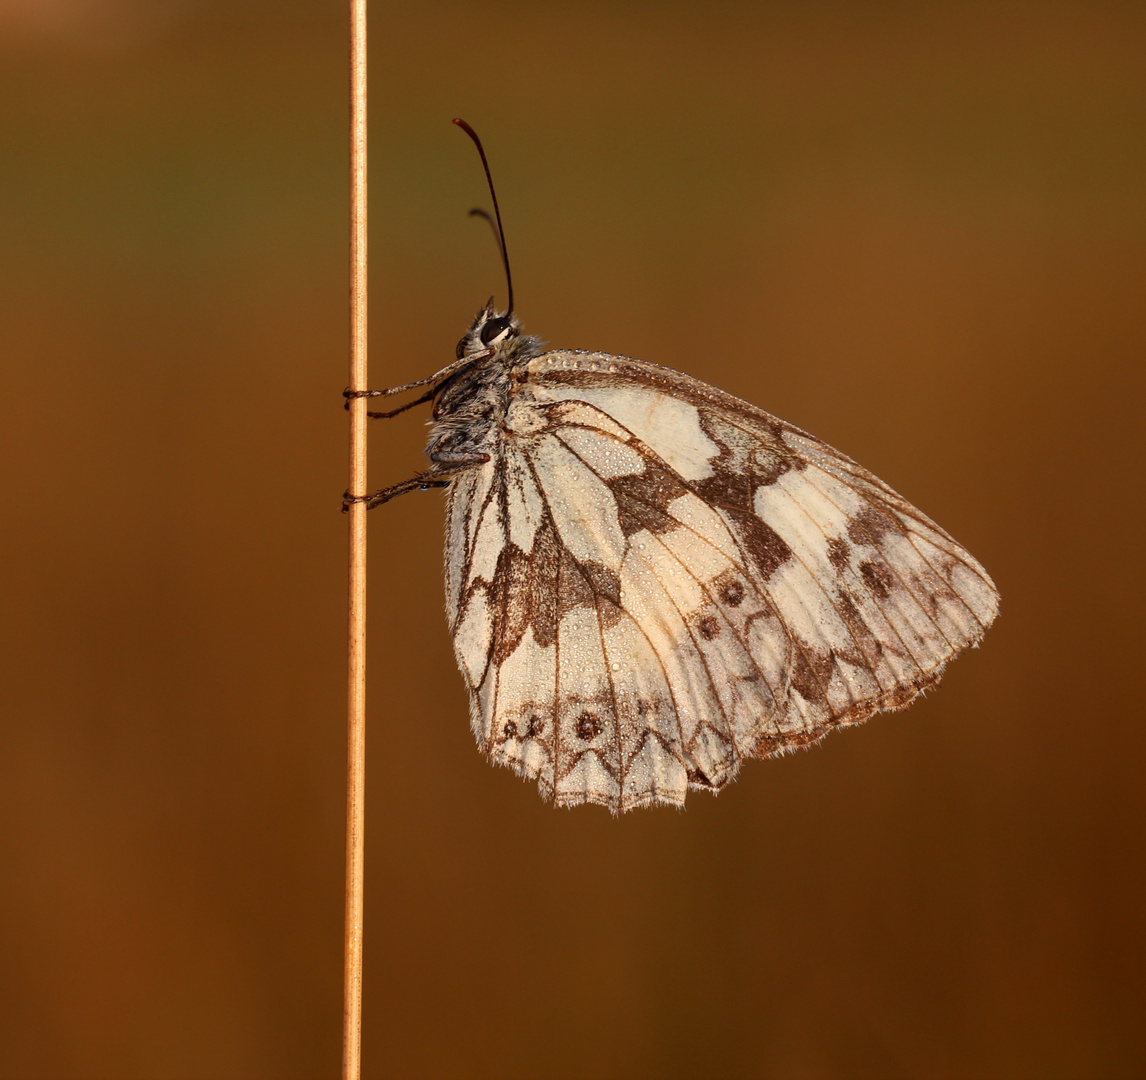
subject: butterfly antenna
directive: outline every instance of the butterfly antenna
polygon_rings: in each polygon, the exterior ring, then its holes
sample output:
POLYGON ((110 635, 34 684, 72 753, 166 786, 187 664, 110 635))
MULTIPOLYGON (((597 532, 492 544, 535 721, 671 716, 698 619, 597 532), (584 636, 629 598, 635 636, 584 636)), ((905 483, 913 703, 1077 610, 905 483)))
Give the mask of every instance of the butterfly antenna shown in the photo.
MULTIPOLYGON (((493 204, 496 221, 496 233, 506 275, 509 301, 507 315, 512 315, 514 308, 514 300, 512 280, 505 242, 504 234, 497 197, 485 152, 479 137, 469 124, 460 118, 454 118, 452 122, 466 132, 477 147, 482 162, 493 204)), ((484 210, 470 210, 471 215, 483 216, 489 221, 489 216, 484 210)))
POLYGON ((480 217, 488 223, 504 262, 506 259, 501 237, 498 231, 496 222, 492 216, 484 208, 476 207, 468 211, 468 216, 475 217, 480 217))

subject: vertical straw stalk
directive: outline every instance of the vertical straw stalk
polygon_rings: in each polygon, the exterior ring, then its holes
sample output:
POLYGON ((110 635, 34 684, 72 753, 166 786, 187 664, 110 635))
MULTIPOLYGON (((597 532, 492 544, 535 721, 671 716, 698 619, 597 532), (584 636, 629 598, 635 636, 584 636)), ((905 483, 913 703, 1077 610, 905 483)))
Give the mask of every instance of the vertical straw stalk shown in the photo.
MULTIPOLYGON (((349 530, 349 576, 347 753, 346 872, 344 952, 343 1080, 358 1080, 360 1074, 362 990, 365 743, 366 542, 367 508, 365 502, 351 502, 348 508, 349 530)), ((366 0, 350 0, 350 390, 367 390, 367 125, 366 0)), ((355 496, 367 493, 367 400, 363 397, 349 398, 350 433, 349 492, 355 496)))

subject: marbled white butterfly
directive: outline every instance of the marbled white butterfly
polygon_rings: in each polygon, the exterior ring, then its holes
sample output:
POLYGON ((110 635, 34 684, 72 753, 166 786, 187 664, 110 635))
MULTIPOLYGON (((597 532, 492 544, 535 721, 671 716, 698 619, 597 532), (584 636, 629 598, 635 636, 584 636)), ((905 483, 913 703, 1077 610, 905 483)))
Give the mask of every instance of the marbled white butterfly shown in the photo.
MULTIPOLYGON (((516 318, 507 259, 508 311, 486 304, 457 346, 457 360, 429 378, 371 396, 429 386, 413 404, 434 401, 427 472, 361 499, 372 508, 415 488, 447 487, 446 607, 457 657, 471 696, 471 723, 480 747, 492 760, 538 781, 543 797, 562 807, 595 802, 618 812, 656 804, 681 806, 689 789, 719 790, 731 781, 746 758, 765 758, 815 743, 834 727, 860 723, 877 711, 902 708, 939 680, 949 660, 980 639, 997 614, 998 594, 986 571, 956 541, 879 479, 824 442, 726 393, 674 370, 603 352, 544 350, 516 318)), ((505 259, 504 236, 491 180, 499 246, 505 259)))

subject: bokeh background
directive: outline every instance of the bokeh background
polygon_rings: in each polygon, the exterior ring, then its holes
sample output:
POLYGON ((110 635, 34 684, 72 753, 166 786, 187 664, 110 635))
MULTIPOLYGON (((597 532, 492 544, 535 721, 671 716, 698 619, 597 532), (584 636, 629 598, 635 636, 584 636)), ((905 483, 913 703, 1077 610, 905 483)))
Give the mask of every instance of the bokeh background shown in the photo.
MULTIPOLYGON (((372 514, 365 1076, 372 1078, 1129 1078, 1145 1074, 1141 411, 1146 310, 1146 6, 1111 2, 523 3, 429 1, 372 7, 372 382, 387 386, 437 370, 486 296, 505 292, 489 230, 464 215, 487 198, 477 156, 449 118, 463 115, 483 134, 499 185, 522 318, 553 345, 611 350, 687 370, 822 436, 884 477, 963 541, 993 573, 1004 597, 1000 622, 924 702, 784 760, 751 764, 719 799, 694 793, 685 812, 553 811, 530 786, 479 758, 441 611, 442 494, 411 495, 372 514)), ((0 424, 3 588, 0 592, 0 1076, 7 1080, 247 1080, 333 1077, 339 1061, 344 719, 346 270, 345 7, 331 0, 6 0, 0 3, 0 424)), ((372 432, 372 481, 381 486, 419 469, 425 429, 413 413, 372 432)))

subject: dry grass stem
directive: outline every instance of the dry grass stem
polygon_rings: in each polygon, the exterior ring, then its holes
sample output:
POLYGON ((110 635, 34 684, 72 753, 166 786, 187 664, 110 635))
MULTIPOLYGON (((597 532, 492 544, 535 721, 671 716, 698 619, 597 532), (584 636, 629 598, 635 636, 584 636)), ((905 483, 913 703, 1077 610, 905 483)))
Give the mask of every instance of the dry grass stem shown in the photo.
MULTIPOLYGON (((366 540, 367 506, 357 501, 349 506, 349 609, 348 642, 346 872, 344 954, 343 1080, 358 1080, 360 1072, 362 987, 365 749, 366 540)), ((367 390, 367 119, 366 0, 350 0, 350 389, 367 390)), ((367 399, 359 397, 349 399, 350 434, 349 493, 367 493, 367 399)))

